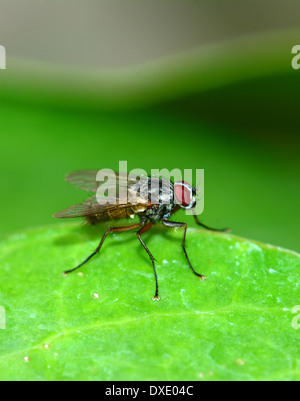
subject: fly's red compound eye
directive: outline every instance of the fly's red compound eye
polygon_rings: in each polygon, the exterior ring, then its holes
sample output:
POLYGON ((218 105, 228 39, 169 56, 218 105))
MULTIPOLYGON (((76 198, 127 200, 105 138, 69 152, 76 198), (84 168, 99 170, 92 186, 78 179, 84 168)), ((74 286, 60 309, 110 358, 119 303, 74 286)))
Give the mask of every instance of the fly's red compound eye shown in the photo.
POLYGON ((181 206, 186 207, 190 206, 191 202, 192 202, 191 195, 191 190, 192 188, 187 183, 183 182, 179 183, 175 183, 174 186, 174 192, 176 199, 181 206))

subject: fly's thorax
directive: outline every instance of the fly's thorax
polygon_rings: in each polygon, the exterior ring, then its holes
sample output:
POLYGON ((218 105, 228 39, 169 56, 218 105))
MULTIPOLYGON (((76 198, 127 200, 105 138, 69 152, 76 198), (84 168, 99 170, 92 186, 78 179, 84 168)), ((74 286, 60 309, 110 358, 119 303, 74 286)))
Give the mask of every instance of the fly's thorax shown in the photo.
POLYGON ((174 204, 174 187, 172 182, 156 177, 148 178, 142 178, 135 183, 130 185, 128 189, 128 199, 130 203, 151 204, 159 205, 162 204, 174 204))
POLYGON ((147 218, 154 222, 160 221, 164 218, 168 218, 173 210, 175 205, 174 198, 174 187, 172 182, 160 178, 154 177, 150 178, 148 177, 144 179, 141 179, 137 182, 130 185, 128 189, 129 197, 129 202, 133 203, 132 210, 137 215, 146 217, 147 218))
POLYGON ((163 219, 165 219, 169 218, 169 217, 172 212, 174 208, 174 205, 170 204, 164 205, 166 204, 160 204, 158 205, 154 205, 143 212, 140 213, 140 215, 144 216, 151 220, 153 222, 157 222, 163 219))

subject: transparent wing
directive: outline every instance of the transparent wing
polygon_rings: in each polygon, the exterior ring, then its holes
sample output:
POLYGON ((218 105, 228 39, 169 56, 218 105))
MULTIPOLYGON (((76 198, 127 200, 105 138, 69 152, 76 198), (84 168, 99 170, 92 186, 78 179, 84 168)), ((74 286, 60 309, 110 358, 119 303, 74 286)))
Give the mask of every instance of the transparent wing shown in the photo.
POLYGON ((79 204, 74 205, 67 209, 63 210, 59 212, 54 215, 55 218, 72 218, 89 216, 96 215, 100 215, 103 213, 107 213, 108 211, 112 211, 129 208, 140 205, 145 206, 144 204, 134 204, 130 203, 120 204, 121 203, 115 204, 110 204, 108 199, 107 204, 103 205, 99 204, 97 200, 96 196, 94 196, 79 204))
MULTIPOLYGON (((117 179, 117 189, 115 193, 116 197, 98 196, 94 196, 79 204, 73 206, 54 215, 57 218, 71 218, 89 216, 104 213, 108 211, 113 211, 119 209, 129 208, 133 206, 142 206, 147 208, 159 203, 167 203, 173 190, 173 184, 168 180, 162 178, 156 177, 149 179, 149 177, 140 177, 138 181, 134 178, 128 177, 126 174, 111 172, 111 176, 117 179)), ((66 177, 67 181, 79 188, 91 192, 97 192, 101 183, 96 181, 98 170, 83 170, 72 173, 66 177)), ((111 180, 112 184, 106 183, 107 188, 114 185, 115 180, 111 180)), ((108 180, 111 178, 108 173, 108 180)))
MULTIPOLYGON (((86 191, 91 192, 96 192, 100 184, 97 179, 98 170, 84 170, 80 171, 77 171, 70 174, 66 177, 66 180, 75 186, 86 191)), ((115 178, 120 188, 126 188, 136 182, 136 180, 130 179, 126 174, 113 172, 107 174, 108 184, 111 178, 115 178)), ((114 182, 114 180, 111 181, 114 182)))
POLYGON ((89 192, 96 192, 99 185, 96 180, 97 172, 99 171, 95 170, 83 170, 81 171, 73 172, 66 177, 66 180, 75 186, 81 189, 85 190, 89 192))

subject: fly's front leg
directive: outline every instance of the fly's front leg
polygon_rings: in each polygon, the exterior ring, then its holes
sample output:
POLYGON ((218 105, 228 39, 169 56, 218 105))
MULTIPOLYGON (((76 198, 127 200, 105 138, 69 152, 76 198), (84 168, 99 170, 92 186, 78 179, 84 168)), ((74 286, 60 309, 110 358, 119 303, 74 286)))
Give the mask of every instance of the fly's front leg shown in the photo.
POLYGON ((155 290, 155 294, 153 298, 153 300, 159 300, 158 289, 158 280, 155 265, 155 260, 153 256, 145 244, 141 237, 141 235, 147 231, 152 227, 153 223, 149 222, 149 223, 144 225, 138 232, 137 235, 140 242, 148 254, 151 260, 153 267, 154 272, 156 289, 155 290))
POLYGON ((195 214, 194 213, 194 218, 196 222, 196 224, 208 230, 218 232, 228 232, 231 230, 227 228, 223 229, 215 229, 207 226, 200 222, 197 215, 195 214))
POLYGON ((82 267, 84 265, 91 259, 100 252, 100 250, 108 234, 113 233, 118 233, 133 230, 138 228, 142 225, 140 224, 135 224, 130 226, 124 227, 116 227, 108 229, 103 236, 96 250, 82 263, 78 266, 73 269, 64 272, 65 276, 66 275, 75 271, 82 267))
POLYGON ((192 266, 186 251, 185 244, 187 228, 187 224, 186 223, 182 223, 165 220, 162 220, 162 222, 165 226, 173 228, 184 228, 184 232, 182 240, 182 247, 186 258, 190 268, 194 274, 203 280, 206 278, 205 276, 196 272, 192 266))

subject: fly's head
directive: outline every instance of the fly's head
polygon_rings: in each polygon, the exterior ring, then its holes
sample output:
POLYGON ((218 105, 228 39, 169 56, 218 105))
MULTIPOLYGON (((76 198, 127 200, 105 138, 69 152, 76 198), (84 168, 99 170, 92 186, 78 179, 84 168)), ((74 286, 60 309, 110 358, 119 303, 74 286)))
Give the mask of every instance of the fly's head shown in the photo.
POLYGON ((179 182, 174 183, 174 192, 176 203, 180 205, 182 208, 187 210, 190 209, 194 208, 196 205, 196 188, 191 186, 191 185, 183 181, 179 182))

